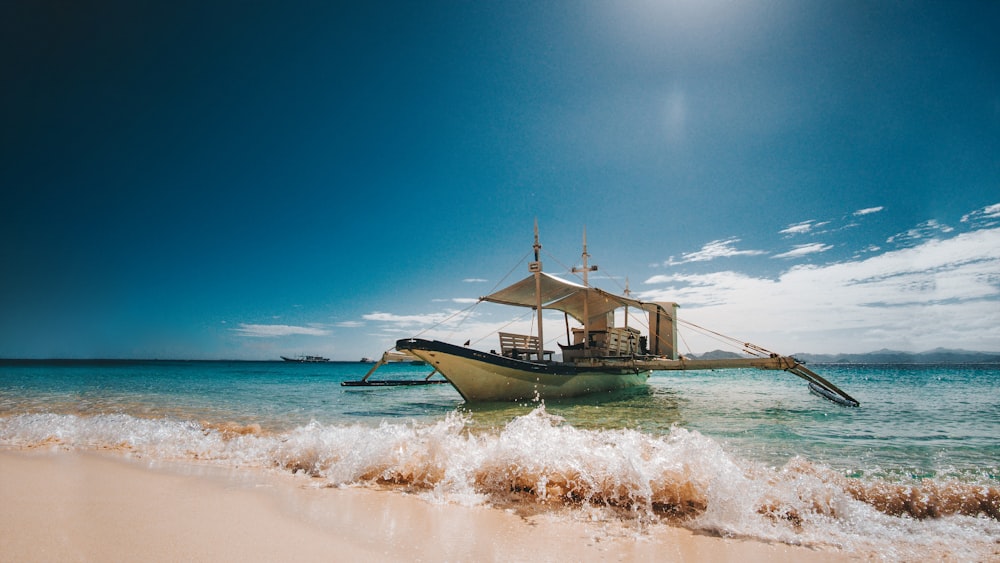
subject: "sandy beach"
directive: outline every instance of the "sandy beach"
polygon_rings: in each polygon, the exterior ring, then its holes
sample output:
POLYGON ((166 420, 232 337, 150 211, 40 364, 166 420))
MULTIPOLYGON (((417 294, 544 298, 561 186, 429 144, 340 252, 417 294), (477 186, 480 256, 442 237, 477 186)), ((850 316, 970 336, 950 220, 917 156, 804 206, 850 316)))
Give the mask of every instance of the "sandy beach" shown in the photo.
POLYGON ((114 454, 22 451, 0 451, 0 551, 5 561, 106 560, 185 561, 332 561, 366 560, 397 561, 647 561, 844 561, 852 558, 849 554, 747 540, 712 537, 669 526, 656 526, 637 535, 635 531, 608 529, 606 524, 570 522, 549 516, 524 517, 502 509, 438 504, 402 492, 347 488, 316 488, 308 477, 241 469, 231 470, 192 464, 169 465, 122 458, 114 454))

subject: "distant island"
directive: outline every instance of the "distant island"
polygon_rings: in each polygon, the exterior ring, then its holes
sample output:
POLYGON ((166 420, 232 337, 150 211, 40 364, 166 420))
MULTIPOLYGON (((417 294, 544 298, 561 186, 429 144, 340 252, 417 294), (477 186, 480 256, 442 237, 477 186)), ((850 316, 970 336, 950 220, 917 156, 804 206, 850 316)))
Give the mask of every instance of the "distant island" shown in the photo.
MULTIPOLYGON (((917 353, 898 351, 883 349, 878 351, 862 353, 820 354, 798 353, 791 355, 802 362, 816 364, 996 364, 1000 363, 1000 353, 994 352, 981 352, 938 348, 933 350, 917 353)), ((693 359, 720 359, 746 357, 736 353, 719 350, 715 350, 699 355, 689 355, 693 359)))

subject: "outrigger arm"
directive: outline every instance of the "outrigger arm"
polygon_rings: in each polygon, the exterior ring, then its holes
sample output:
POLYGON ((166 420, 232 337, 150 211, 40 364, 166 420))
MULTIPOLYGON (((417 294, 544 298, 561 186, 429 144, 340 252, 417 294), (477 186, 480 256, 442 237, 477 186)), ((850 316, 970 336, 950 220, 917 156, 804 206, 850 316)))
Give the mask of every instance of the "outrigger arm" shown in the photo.
POLYGON ((369 380, 370 376, 374 374, 377 370, 388 362, 388 352, 384 352, 382 356, 365 375, 360 381, 347 381, 341 382, 341 386, 359 387, 407 386, 435 384, 447 384, 448 380, 432 380, 430 379, 434 374, 439 373, 436 367, 423 380, 369 380))
MULTIPOLYGON (((753 358, 707 359, 701 360, 680 358, 675 360, 656 358, 633 358, 621 357, 621 367, 632 367, 639 370, 697 370, 751 368, 766 370, 783 370, 799 377, 808 382, 811 391, 829 400, 845 406, 859 407, 860 403, 835 385, 811 370, 793 357, 773 354, 768 357, 753 358)), ((617 363, 606 358, 602 361, 607 365, 617 363)))

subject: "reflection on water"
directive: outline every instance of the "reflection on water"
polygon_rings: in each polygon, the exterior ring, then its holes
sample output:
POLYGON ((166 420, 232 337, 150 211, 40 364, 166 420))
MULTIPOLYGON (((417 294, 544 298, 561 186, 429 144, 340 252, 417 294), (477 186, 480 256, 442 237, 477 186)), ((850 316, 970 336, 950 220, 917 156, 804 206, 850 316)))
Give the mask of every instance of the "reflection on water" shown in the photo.
POLYGON ((667 433, 672 425, 680 421, 675 393, 648 387, 636 387, 604 393, 600 395, 561 399, 549 399, 541 402, 527 401, 518 403, 502 402, 463 402, 457 407, 460 411, 469 414, 473 425, 485 429, 496 429, 502 427, 516 417, 526 415, 543 403, 548 413, 561 417, 574 427, 588 429, 615 428, 627 428, 661 434, 667 433))

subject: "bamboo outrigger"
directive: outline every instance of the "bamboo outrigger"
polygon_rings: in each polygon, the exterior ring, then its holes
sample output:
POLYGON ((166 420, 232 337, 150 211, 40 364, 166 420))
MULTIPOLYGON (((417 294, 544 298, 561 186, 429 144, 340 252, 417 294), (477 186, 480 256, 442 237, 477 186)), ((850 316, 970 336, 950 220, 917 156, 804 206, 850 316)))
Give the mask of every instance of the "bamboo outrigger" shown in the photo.
POLYGON ((348 381, 342 382, 342 386, 351 386, 366 387, 427 385, 436 384, 445 384, 450 383, 446 380, 433 380, 430 378, 438 372, 436 368, 427 375, 424 379, 414 380, 370 380, 370 378, 379 368, 388 363, 395 363, 399 361, 390 351, 386 351, 381 357, 369 370, 361 380, 357 381, 348 381))

